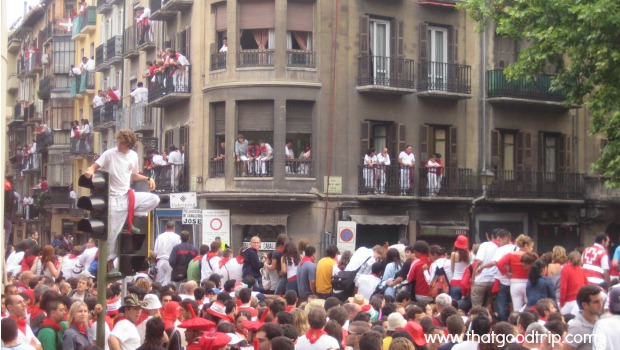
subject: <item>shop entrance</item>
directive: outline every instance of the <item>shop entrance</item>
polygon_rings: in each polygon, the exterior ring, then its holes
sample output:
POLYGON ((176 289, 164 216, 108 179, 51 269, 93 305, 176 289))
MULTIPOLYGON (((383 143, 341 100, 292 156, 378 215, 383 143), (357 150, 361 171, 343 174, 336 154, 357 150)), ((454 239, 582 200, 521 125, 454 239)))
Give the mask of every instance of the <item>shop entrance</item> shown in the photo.
POLYGON ((400 225, 368 225, 358 224, 357 227, 356 249, 363 246, 364 247, 371 248, 375 245, 381 245, 383 246, 386 241, 390 245, 396 244, 398 242, 399 238, 400 225))

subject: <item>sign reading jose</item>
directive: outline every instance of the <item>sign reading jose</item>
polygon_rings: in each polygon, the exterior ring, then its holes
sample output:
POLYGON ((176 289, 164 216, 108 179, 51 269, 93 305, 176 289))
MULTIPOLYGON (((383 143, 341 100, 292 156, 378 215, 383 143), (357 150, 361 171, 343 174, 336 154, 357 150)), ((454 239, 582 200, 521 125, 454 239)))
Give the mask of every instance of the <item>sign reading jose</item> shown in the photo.
POLYGON ((214 241, 216 237, 220 237, 221 241, 231 246, 230 214, 230 210, 203 210, 202 215, 202 243, 207 245, 214 241))

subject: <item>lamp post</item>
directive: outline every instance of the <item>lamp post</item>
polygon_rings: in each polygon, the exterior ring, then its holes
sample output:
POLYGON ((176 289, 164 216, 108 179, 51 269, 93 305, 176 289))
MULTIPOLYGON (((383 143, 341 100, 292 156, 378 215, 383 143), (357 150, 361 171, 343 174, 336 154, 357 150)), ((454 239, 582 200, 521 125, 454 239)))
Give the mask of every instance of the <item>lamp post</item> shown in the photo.
POLYGON ((495 176, 493 172, 487 169, 483 169, 480 173, 479 175, 480 181, 481 179, 483 193, 482 194, 482 199, 485 199, 487 196, 487 190, 488 188, 491 184, 495 176))

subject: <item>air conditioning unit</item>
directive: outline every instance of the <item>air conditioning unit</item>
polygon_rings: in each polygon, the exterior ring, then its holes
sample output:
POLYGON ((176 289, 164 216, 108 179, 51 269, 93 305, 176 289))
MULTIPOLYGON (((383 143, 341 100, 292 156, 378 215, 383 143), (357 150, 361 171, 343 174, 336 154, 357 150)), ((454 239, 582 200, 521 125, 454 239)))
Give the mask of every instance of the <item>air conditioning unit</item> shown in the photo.
POLYGON ((44 65, 48 65, 49 63, 49 54, 42 54, 41 59, 41 63, 44 65))

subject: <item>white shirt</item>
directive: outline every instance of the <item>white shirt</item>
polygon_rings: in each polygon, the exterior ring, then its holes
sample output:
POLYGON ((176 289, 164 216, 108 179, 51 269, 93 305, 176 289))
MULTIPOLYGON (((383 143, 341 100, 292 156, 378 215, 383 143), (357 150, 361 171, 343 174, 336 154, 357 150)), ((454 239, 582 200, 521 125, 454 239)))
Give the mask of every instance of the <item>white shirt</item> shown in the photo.
POLYGON ((63 260, 62 262, 61 269, 63 275, 67 280, 75 276, 77 271, 81 272, 82 268, 77 268, 77 265, 79 265, 79 257, 76 257, 72 259, 71 259, 68 254, 63 260))
POLYGON ((369 275, 371 272, 371 265, 375 262, 373 250, 371 248, 361 247, 355 251, 351 257, 349 264, 345 267, 345 271, 353 271, 361 267, 358 272, 355 278, 356 283, 360 275, 369 275))
POLYGON ((168 231, 160 234, 156 239, 154 247, 154 250, 157 255, 157 259, 163 259, 168 260, 171 252, 174 247, 175 246, 181 243, 180 236, 174 232, 168 231))
POLYGON ((140 17, 137 18, 136 21, 139 22, 146 18, 149 18, 151 13, 151 12, 150 8, 146 8, 146 6, 143 10, 143 12, 140 17))
POLYGON ((71 73, 75 75, 81 75, 81 71, 80 67, 74 67, 71 69, 71 73))
POLYGON ((23 259, 25 253, 23 251, 17 252, 15 251, 11 253, 7 259, 6 266, 7 272, 10 272, 15 276, 21 272, 21 263, 23 259))
MULTIPOLYGON (((147 321, 154 317, 153 316, 149 316, 138 325, 136 327, 138 331, 138 335, 140 336, 140 343, 144 343, 145 337, 146 327, 147 321)), ((141 312, 145 312, 144 310, 141 312)))
POLYGON ((372 163, 377 163, 377 156, 371 156, 367 154, 364 157, 364 165, 370 165, 372 163))
POLYGON ((232 258, 219 270, 222 277, 221 281, 222 285, 229 280, 233 280, 240 281, 242 278, 242 269, 243 265, 238 263, 237 258, 232 258))
POLYGON ((134 98, 134 102, 136 103, 143 102, 147 102, 148 100, 148 89, 143 86, 142 87, 138 87, 133 90, 130 94, 134 98))
POLYGON ((90 72, 94 71, 95 69, 95 60, 89 58, 85 65, 86 70, 90 72))
POLYGON ((377 286, 381 281, 381 279, 371 274, 369 275, 364 275, 360 276, 356 282, 357 292, 362 295, 369 300, 372 296, 377 286))
POLYGON ((177 150, 177 151, 170 152, 168 156, 168 163, 170 164, 179 165, 183 164, 182 156, 181 155, 180 151, 177 150))
MULTIPOLYGON (((89 339, 92 343, 96 342, 97 338, 97 321, 94 321, 90 329, 92 330, 87 334, 89 335, 89 339)), ((108 339, 108 338, 110 334, 110 329, 106 322, 104 322, 104 326, 105 330, 104 337, 105 350, 109 350, 108 339)))
MULTIPOLYGON (((482 263, 480 264, 486 264, 492 260, 498 248, 496 244, 492 242, 488 241, 481 244, 479 248, 477 253, 476 260, 480 260, 482 263)), ((475 277, 475 283, 494 282, 495 276, 498 272, 497 266, 493 266, 493 267, 485 269, 479 274, 475 277)))
POLYGON ((84 270, 88 270, 91 264, 94 260, 97 252, 98 252, 98 248, 96 247, 86 248, 85 250, 79 258, 79 264, 84 267, 84 270))
POLYGON ((73 190, 71 190, 69 195, 70 199, 77 199, 77 193, 73 190))
POLYGON ((385 156, 381 153, 380 152, 377 156, 377 160, 380 166, 381 165, 390 165, 391 163, 389 154, 386 154, 385 156))
POLYGON ((131 176, 138 173, 138 156, 136 152, 132 150, 125 154, 119 151, 117 147, 104 151, 104 153, 95 161, 103 171, 107 171, 109 174, 109 182, 110 194, 113 196, 121 196, 126 194, 130 187, 131 176))
POLYGON ((94 96, 92 103, 97 107, 103 106, 105 104, 103 98, 101 96, 97 95, 94 96))
POLYGON ((26 344, 30 345, 33 339, 34 339, 35 343, 40 345, 41 343, 40 342, 33 333, 31 327, 27 323, 26 327, 26 331, 25 335, 21 330, 18 329, 17 333, 17 338, 18 342, 22 344, 26 344))
POLYGON ((202 281, 209 278, 213 273, 219 273, 219 263, 221 259, 221 257, 217 256, 213 257, 209 260, 207 261, 208 254, 205 254, 202 259, 201 262, 201 281, 202 281))
POLYGON ((285 146, 285 157, 288 159, 294 159, 295 157, 294 152, 292 148, 289 148, 285 146))
POLYGON ((318 350, 339 349, 340 345, 337 340, 333 337, 326 334, 322 335, 314 344, 311 344, 305 334, 298 338, 297 342, 295 346, 295 350, 318 350))
POLYGON ((400 152, 399 157, 400 162, 405 165, 413 165, 415 162, 415 157, 413 153, 409 154, 408 155, 405 151, 401 151, 403 152, 400 152))
POLYGON ((125 319, 116 323, 110 335, 114 335, 118 339, 122 350, 134 350, 140 347, 141 343, 137 328, 131 321, 125 319))
MULTIPOLYGON (((504 256, 509 253, 516 250, 516 246, 514 244, 510 243, 503 246, 497 248, 496 252, 492 259, 492 261, 497 262, 504 256)), ((510 276, 508 275, 502 275, 498 270, 495 276, 496 279, 499 279, 500 283, 506 286, 510 286, 510 276)))
POLYGON ((439 258, 432 263, 431 264, 429 269, 423 272, 426 280, 429 285, 435 277, 437 268, 443 268, 448 280, 448 282, 452 280, 453 276, 453 272, 451 266, 451 262, 449 258, 439 258))
POLYGON ((166 161, 164 160, 162 155, 158 154, 154 154, 152 159, 152 163, 159 166, 163 166, 167 165, 166 161))
POLYGON ((190 64, 189 60, 183 55, 182 54, 178 54, 177 62, 182 66, 189 66, 190 64))

